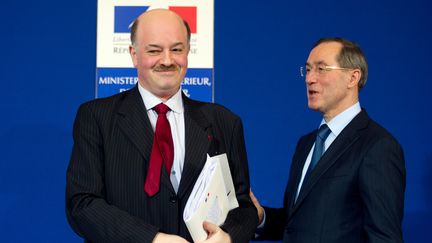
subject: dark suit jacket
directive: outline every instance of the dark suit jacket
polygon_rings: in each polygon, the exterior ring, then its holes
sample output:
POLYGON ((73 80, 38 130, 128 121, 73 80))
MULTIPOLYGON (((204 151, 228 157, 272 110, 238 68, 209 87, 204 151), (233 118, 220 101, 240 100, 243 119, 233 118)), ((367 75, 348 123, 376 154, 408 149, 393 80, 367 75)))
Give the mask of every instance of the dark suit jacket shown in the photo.
POLYGON ((402 148, 388 132, 368 117, 367 113, 363 109, 345 128, 325 152, 310 176, 303 184, 301 191, 295 204, 294 199, 305 161, 314 143, 317 130, 303 137, 299 141, 292 161, 290 175, 284 199, 284 209, 266 208, 266 223, 260 239, 282 239, 286 242, 293 243, 342 243, 383 242, 394 243, 403 242, 401 228, 404 204, 404 195, 406 179, 405 164, 402 148))
POLYGON ((230 212, 222 228, 229 233, 234 242, 248 242, 253 233, 257 223, 256 210, 249 198, 249 176, 242 124, 240 118, 219 105, 195 101, 183 96, 185 127, 185 154, 184 167, 177 195, 172 187, 168 174, 162 170, 160 191, 150 199, 144 192, 144 183, 149 163, 153 139, 153 131, 144 105, 137 87, 127 91, 108 98, 94 100, 84 104, 79 108, 74 125, 74 145, 67 173, 66 204, 67 218, 74 231, 89 242, 152 242, 157 232, 161 232, 179 235, 192 242, 192 240, 183 220, 183 210, 196 180, 206 160, 206 154, 227 153, 240 207, 230 212))

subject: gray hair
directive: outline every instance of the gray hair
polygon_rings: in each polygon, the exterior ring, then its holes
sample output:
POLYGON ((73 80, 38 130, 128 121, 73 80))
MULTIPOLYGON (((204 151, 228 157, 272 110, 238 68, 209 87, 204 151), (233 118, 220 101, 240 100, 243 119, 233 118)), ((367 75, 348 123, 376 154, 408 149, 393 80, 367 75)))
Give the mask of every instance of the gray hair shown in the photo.
POLYGON ((361 73, 361 77, 358 84, 359 89, 362 89, 365 85, 367 80, 368 74, 368 66, 366 58, 358 44, 343 38, 335 37, 331 38, 323 38, 319 40, 314 44, 313 48, 323 43, 334 42, 341 43, 342 47, 339 54, 337 56, 337 60, 339 65, 344 68, 360 69, 361 73))

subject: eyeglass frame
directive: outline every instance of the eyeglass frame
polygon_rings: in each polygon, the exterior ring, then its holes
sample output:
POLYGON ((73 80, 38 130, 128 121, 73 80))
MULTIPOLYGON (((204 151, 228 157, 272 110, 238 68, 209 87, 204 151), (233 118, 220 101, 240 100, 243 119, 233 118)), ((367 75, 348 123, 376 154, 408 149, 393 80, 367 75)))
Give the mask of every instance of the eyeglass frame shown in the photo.
MULTIPOLYGON (((346 71, 357 69, 355 68, 347 68, 335 66, 320 64, 319 64, 315 66, 315 72, 321 75, 325 74, 327 72, 334 70, 348 70, 346 71)), ((307 69, 306 71, 307 66, 300 66, 300 73, 301 77, 306 77, 308 73, 307 69)))

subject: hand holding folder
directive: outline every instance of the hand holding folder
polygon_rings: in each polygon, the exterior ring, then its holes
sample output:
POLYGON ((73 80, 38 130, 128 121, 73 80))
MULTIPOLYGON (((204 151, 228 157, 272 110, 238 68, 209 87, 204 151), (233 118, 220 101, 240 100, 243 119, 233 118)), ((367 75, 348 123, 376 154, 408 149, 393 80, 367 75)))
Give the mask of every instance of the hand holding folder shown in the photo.
POLYGON ((187 227, 194 241, 201 241, 207 239, 207 234, 203 227, 203 222, 207 221, 217 225, 223 224, 229 211, 239 206, 237 201, 234 187, 226 154, 223 154, 212 157, 207 156, 207 160, 195 184, 191 194, 186 204, 183 217, 187 227))

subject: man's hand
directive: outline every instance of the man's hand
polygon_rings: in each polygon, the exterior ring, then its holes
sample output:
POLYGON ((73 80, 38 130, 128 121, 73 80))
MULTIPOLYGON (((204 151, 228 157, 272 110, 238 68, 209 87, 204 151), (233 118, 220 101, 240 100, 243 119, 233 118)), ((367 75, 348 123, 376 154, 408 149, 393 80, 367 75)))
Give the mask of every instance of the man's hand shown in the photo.
POLYGON ((205 221, 203 224, 204 229, 208 234, 207 238, 206 240, 201 242, 202 243, 231 243, 231 239, 229 235, 229 234, 224 231, 219 227, 216 225, 205 221))
POLYGON ((180 236, 168 234, 162 233, 159 232, 156 236, 153 241, 153 243, 189 243, 188 241, 181 237, 180 236))
POLYGON ((249 194, 252 201, 257 210, 259 220, 258 225, 260 225, 262 223, 264 215, 264 211, 263 207, 262 207, 257 199, 254 195, 252 191, 250 189, 250 193, 249 194))

